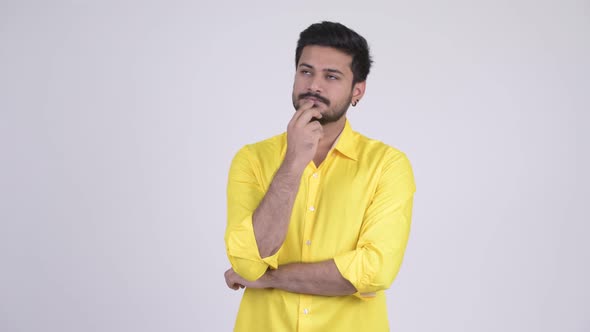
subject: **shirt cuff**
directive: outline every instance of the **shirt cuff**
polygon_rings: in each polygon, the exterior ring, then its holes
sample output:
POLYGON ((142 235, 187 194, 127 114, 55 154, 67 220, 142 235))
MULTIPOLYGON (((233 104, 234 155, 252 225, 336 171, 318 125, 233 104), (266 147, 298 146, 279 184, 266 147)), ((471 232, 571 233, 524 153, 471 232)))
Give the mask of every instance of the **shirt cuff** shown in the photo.
POLYGON ((350 251, 338 256, 334 257, 335 264, 341 275, 351 283, 357 290, 353 295, 358 298, 366 301, 376 297, 376 291, 370 290, 365 286, 368 282, 362 279, 368 277, 367 273, 372 274, 370 271, 364 271, 364 269, 371 269, 370 263, 362 266, 356 261, 359 259, 358 255, 361 255, 360 249, 350 251))
POLYGON ((250 281, 253 281, 261 277, 267 271, 269 267, 276 270, 278 266, 278 258, 280 251, 270 256, 263 258, 260 255, 253 229, 252 220, 252 216, 250 215, 229 229, 226 235, 226 242, 227 254, 233 269, 237 274, 250 281))

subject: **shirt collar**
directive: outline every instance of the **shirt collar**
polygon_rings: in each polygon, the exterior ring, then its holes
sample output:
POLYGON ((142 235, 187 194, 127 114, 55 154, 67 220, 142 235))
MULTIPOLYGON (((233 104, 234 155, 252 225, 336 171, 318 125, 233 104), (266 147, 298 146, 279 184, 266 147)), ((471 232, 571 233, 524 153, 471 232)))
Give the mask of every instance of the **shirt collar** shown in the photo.
POLYGON ((354 141, 353 131, 347 118, 345 124, 345 125, 342 131, 338 137, 336 141, 334 149, 335 149, 349 158, 357 161, 357 156, 356 145, 354 141))

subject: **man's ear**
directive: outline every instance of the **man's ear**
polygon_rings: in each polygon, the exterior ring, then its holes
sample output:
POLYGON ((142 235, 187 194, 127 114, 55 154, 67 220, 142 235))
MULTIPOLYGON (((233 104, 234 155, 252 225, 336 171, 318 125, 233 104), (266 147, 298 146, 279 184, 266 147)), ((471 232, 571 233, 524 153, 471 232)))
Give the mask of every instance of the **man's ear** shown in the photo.
POLYGON ((352 103, 355 104, 359 102, 357 101, 360 101, 364 95, 366 87, 366 79, 365 81, 356 83, 353 85, 352 96, 352 103))

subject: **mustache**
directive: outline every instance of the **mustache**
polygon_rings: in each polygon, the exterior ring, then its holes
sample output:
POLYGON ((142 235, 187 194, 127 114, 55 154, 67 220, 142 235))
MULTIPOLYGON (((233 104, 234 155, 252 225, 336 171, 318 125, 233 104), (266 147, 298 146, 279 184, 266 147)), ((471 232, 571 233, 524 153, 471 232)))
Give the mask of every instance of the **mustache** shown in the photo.
POLYGON ((307 93, 300 94, 298 98, 299 100, 310 97, 316 98, 318 100, 322 102, 328 106, 330 105, 330 101, 326 98, 314 93, 309 92, 307 93))

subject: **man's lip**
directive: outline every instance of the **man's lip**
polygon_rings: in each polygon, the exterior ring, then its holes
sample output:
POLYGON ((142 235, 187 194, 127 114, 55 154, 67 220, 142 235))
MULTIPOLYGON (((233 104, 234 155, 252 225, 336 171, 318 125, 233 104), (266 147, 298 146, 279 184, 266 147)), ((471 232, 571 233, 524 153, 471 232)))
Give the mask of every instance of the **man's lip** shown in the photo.
POLYGON ((307 97, 303 98, 306 100, 310 100, 316 102, 320 102, 324 103, 321 100, 315 97, 307 97))

